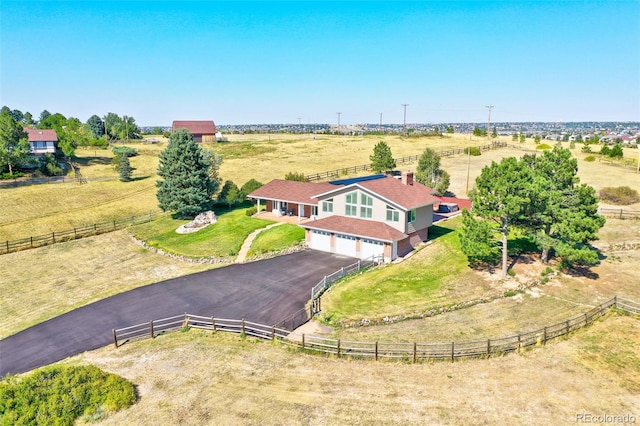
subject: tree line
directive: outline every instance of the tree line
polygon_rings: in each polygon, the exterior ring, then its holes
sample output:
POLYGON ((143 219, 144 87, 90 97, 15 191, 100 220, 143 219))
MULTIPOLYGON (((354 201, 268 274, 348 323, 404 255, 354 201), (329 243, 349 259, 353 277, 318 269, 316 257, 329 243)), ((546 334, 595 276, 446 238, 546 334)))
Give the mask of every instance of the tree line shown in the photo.
MULTIPOLYGON (((51 113, 44 109, 36 120, 31 113, 3 106, 0 112, 0 173, 8 172, 11 178, 19 167, 28 165, 33 162, 30 156, 30 148, 25 128, 46 129, 51 129, 55 131, 58 139, 58 157, 74 158, 75 150, 78 146, 99 146, 105 148, 114 140, 141 139, 141 132, 132 116, 121 116, 111 112, 101 118, 97 115, 92 115, 84 124, 76 117, 66 117, 60 113, 51 113)), ((50 175, 57 174, 61 170, 52 154, 46 154, 37 159, 42 172, 50 175)))

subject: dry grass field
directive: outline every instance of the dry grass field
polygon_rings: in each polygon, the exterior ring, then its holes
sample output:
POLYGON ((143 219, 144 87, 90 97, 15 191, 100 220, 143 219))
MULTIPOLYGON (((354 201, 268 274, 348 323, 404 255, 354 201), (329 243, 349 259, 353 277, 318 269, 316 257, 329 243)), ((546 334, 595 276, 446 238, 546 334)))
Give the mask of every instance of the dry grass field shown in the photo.
POLYGON ((523 353, 478 360, 416 364, 351 360, 305 354, 270 344, 223 333, 214 334, 192 330, 187 333, 177 333, 116 348, 108 347, 69 359, 68 363, 88 363, 126 378, 136 384, 141 398, 137 404, 104 420, 102 424, 150 425, 155 424, 212 425, 397 425, 420 424, 456 425, 468 424, 559 425, 575 424, 578 414, 640 416, 640 345, 631 343, 640 341, 640 320, 623 316, 608 316, 588 329, 576 332, 568 339, 555 341, 523 353))
POLYGON ((30 326, 100 299, 144 285, 209 269, 214 266, 181 262, 149 252, 135 243, 122 230, 97 236, 0 256, 0 339, 30 326))

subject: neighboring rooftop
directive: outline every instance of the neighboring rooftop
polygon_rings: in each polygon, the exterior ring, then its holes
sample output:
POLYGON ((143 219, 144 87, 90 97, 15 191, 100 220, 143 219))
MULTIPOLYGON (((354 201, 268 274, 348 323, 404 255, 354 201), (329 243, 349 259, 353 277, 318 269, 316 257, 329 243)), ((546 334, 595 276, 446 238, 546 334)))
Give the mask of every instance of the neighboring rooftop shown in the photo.
POLYGON ((214 121, 210 120, 198 121, 199 120, 183 121, 177 120, 173 121, 172 130, 175 131, 176 129, 183 128, 189 130, 192 134, 213 135, 216 133, 216 127, 214 121))
POLYGON ((23 128, 28 134, 28 138, 29 142, 36 142, 59 141, 55 130, 49 129, 41 129, 23 128))

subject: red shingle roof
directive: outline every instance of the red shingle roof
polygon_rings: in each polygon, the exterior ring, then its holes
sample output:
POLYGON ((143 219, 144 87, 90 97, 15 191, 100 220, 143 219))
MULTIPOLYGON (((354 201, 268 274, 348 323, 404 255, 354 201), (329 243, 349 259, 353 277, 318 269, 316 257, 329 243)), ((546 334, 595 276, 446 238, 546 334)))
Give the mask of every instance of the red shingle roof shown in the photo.
POLYGON ((335 215, 313 221, 306 222, 300 225, 304 228, 327 231, 358 237, 368 238, 390 242, 406 239, 407 235, 384 223, 375 221, 337 216, 335 215))
MULTIPOLYGON (((375 179, 359 182, 346 187, 358 187, 366 189, 407 210, 431 204, 438 201, 432 194, 433 190, 415 181, 412 185, 407 185, 391 176, 386 176, 379 179, 375 179)), ((332 190, 342 190, 345 186, 334 186, 332 190)), ((322 192, 313 195, 325 195, 322 192)))
POLYGON ((282 200, 292 202, 310 204, 317 204, 318 200, 312 196, 337 188, 336 186, 326 183, 301 182, 288 180, 275 179, 249 194, 248 197, 253 198, 276 200, 282 200))
POLYGON ((23 128, 28 134, 28 141, 32 142, 59 141, 55 130, 49 129, 39 129, 23 128))
POLYGON ((194 135, 215 135, 216 131, 215 123, 212 121, 173 121, 172 130, 175 131, 176 129, 183 128, 188 130, 194 135))

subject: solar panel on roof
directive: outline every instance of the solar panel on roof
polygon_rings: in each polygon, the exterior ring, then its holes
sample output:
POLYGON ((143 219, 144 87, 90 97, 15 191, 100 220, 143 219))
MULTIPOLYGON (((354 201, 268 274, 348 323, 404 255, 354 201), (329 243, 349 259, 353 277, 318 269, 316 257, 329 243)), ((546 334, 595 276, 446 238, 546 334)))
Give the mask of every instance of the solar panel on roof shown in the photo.
POLYGON ((376 174, 378 175, 374 175, 352 178, 339 180, 331 181, 328 183, 335 185, 350 185, 356 183, 384 178, 387 176, 384 174, 376 174))

